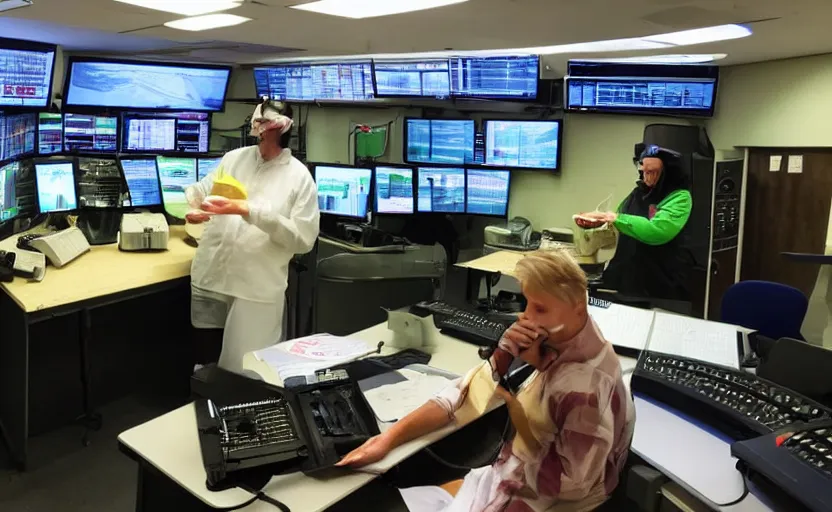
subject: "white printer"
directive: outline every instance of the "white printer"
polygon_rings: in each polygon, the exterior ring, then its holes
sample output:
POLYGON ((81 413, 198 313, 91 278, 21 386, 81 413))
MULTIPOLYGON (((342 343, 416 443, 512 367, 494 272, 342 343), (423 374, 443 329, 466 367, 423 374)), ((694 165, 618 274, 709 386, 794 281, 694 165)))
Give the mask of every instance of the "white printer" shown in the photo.
POLYGON ((143 213, 123 214, 119 235, 119 249, 123 251, 133 251, 166 250, 168 246, 169 228, 164 214, 144 212, 143 213))

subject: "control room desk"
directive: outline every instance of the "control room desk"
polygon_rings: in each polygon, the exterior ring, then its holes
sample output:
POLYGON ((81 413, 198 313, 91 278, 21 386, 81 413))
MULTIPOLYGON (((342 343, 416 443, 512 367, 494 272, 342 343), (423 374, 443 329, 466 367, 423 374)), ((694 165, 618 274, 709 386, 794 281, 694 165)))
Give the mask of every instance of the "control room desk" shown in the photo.
POLYGON ((195 249, 184 242, 184 227, 171 226, 168 251, 153 253, 131 253, 118 251, 118 245, 93 246, 91 250, 63 268, 48 267, 43 282, 30 282, 19 277, 10 283, 3 283, 0 295, 0 327, 2 334, 0 345, 0 425, 14 460, 22 470, 26 468, 27 454, 29 395, 29 328, 32 324, 63 315, 81 314, 82 365, 86 365, 83 358, 83 346, 88 346, 91 334, 90 310, 95 308, 170 289, 187 282, 195 249))

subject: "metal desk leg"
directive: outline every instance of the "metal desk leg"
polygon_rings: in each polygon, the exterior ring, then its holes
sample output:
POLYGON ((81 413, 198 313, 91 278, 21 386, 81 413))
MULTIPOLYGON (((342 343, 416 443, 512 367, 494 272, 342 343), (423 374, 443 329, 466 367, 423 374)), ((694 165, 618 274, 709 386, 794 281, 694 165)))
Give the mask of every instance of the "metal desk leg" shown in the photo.
POLYGON ((84 446, 89 446, 89 434, 90 430, 97 431, 101 429, 102 423, 102 418, 100 414, 95 412, 92 399, 90 346, 92 338, 92 323, 90 310, 85 308, 80 311, 79 316, 79 330, 82 394, 84 414, 78 419, 85 429, 82 439, 84 446))
POLYGON ((25 471, 27 466, 28 408, 29 360, 29 328, 28 315, 4 292, 0 291, 0 433, 5 441, 14 462, 20 471, 25 471))

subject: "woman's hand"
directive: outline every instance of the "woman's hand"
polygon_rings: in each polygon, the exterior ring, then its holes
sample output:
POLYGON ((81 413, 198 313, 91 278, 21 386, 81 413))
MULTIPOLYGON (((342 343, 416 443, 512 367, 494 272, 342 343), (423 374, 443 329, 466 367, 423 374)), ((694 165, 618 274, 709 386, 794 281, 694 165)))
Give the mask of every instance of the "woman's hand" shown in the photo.
POLYGON ((233 200, 220 196, 208 196, 202 203, 200 207, 203 211, 214 214, 221 215, 238 215, 245 216, 249 215, 249 208, 248 201, 244 200, 233 200))
POLYGON ((202 211, 191 211, 186 214, 186 221, 191 224, 201 224, 211 219, 211 215, 202 211))
POLYGON ((589 212, 587 213, 582 213, 575 217, 574 219, 577 225, 585 229, 592 229, 600 227, 607 223, 613 223, 617 218, 617 214, 612 212, 589 212))
POLYGON ((360 468, 372 464, 381 460, 392 450, 392 446, 384 434, 372 437, 361 446, 352 451, 339 461, 336 465, 340 467, 347 466, 355 468, 360 468))
POLYGON ((535 323, 528 320, 521 314, 516 322, 504 332, 502 337, 497 346, 516 357, 540 340, 548 336, 547 330, 535 323))

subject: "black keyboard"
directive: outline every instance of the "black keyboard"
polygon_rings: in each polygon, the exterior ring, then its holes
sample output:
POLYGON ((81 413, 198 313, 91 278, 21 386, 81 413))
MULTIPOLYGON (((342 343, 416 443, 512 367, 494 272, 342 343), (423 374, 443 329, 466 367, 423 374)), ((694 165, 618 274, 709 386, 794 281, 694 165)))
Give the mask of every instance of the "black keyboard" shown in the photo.
POLYGON ((423 301, 411 307, 411 312, 430 314, 434 315, 434 324, 444 334, 478 346, 492 347, 496 345, 504 332, 516 319, 516 314, 495 314, 489 315, 453 306, 442 301, 423 301))

